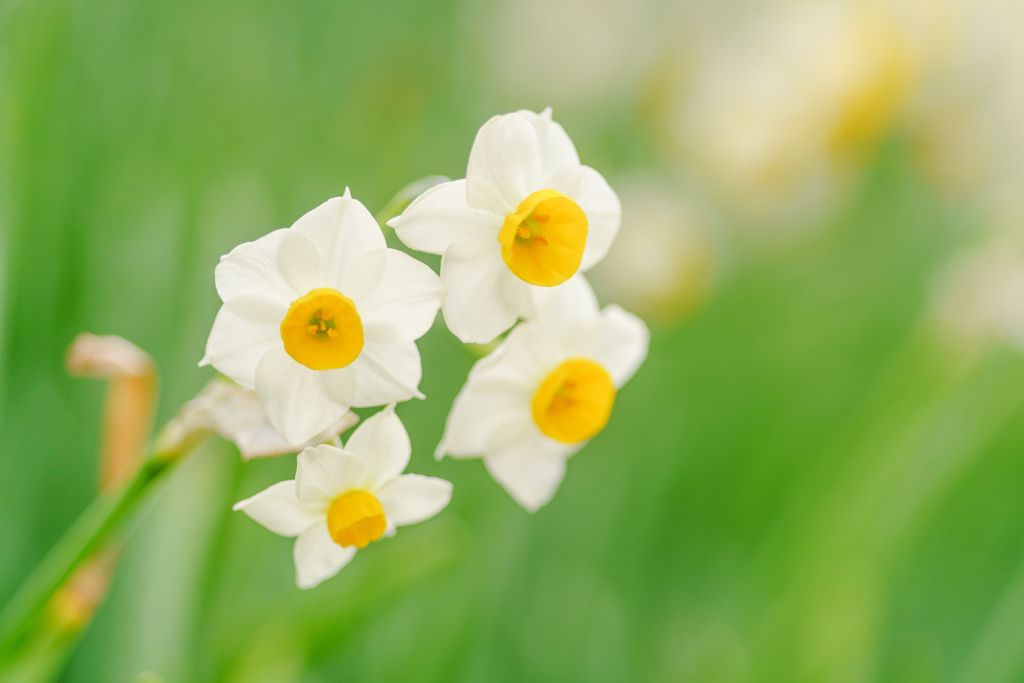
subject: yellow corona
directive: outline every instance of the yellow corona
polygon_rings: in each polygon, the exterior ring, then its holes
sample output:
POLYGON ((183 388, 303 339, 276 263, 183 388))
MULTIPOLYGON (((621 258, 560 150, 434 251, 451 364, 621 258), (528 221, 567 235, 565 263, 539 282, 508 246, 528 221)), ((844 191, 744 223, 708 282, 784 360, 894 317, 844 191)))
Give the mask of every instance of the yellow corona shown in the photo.
POLYGON ((576 358, 565 361, 546 377, 535 394, 532 403, 532 416, 540 431, 549 437, 563 443, 575 443, 592 438, 604 428, 611 414, 616 392, 611 376, 601 365, 588 359, 576 358))
POLYGON ((498 236, 503 260, 512 273, 524 281, 534 285, 548 287, 559 285, 568 280, 579 270, 588 235, 588 220, 582 209, 570 198, 553 190, 546 189, 534 192, 521 202, 516 212, 507 215, 498 236))
POLYGON ((380 502, 374 495, 359 489, 345 493, 332 501, 327 514, 327 525, 331 538, 338 544, 344 547, 353 546, 360 549, 381 538, 386 528, 386 518, 380 502))
POLYGON ((327 370, 345 367, 354 361, 362 351, 364 340, 361 319, 352 301, 336 290, 328 288, 318 288, 292 302, 280 328, 281 335, 286 352, 299 363, 314 370, 327 370))

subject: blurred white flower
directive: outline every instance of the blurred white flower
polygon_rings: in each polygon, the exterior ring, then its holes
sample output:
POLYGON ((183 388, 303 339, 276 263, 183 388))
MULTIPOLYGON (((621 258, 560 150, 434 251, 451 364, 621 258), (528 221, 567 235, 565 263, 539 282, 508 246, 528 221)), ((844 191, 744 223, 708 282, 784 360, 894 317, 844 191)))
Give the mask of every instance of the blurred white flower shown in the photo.
POLYGON ((524 111, 491 118, 478 132, 470 154, 466 179, 440 184, 421 195, 402 214, 388 223, 407 246, 418 250, 442 255, 441 276, 445 291, 443 309, 446 322, 453 333, 463 342, 486 343, 513 325, 518 317, 530 318, 539 298, 577 273, 588 270, 605 256, 618 230, 621 210, 618 198, 597 170, 581 165, 575 148, 562 126, 552 121, 550 108, 540 114, 524 111))
POLYGON ((1020 229, 1024 224, 1024 199, 1012 191, 988 197, 989 219, 987 225, 992 232, 985 243, 973 249, 963 251, 951 261, 940 275, 932 291, 931 310, 933 319, 947 339, 969 354, 976 353, 989 343, 1000 342, 1024 350, 1024 240, 1020 229))
POLYGON ((1019 124, 1024 117, 1024 42, 1020 38, 1024 29, 1024 5, 1014 0, 933 0, 929 8, 931 14, 943 17, 941 29, 934 29, 936 46, 927 84, 914 113, 918 124, 916 146, 919 158, 931 178, 943 189, 959 193, 976 191, 1006 183, 1024 186, 1024 128, 1019 124))
POLYGON ((628 309, 648 319, 671 319, 692 308, 704 298, 711 284, 714 250, 705 218, 695 205, 682 197, 680 192, 653 178, 637 177, 617 183, 623 207, 623 227, 609 255, 589 274, 597 290, 628 309))
POLYGON ((303 589, 312 588, 341 570, 360 549, 386 535, 393 535, 396 527, 421 522, 439 513, 450 502, 452 485, 445 480, 414 474, 402 474, 409 460, 411 448, 407 432, 391 406, 363 422, 342 449, 327 445, 308 448, 298 455, 296 478, 278 483, 234 506, 274 533, 297 538, 294 549, 297 585, 303 589))
POLYGON ((729 207, 769 220, 817 211, 829 205, 843 185, 851 161, 856 161, 883 135, 903 109, 914 81, 916 55, 899 23, 881 4, 852 2, 804 3, 761 10, 729 38, 712 43, 711 52, 700 64, 692 86, 683 90, 669 108, 671 133, 688 158, 729 207))
POLYGON ((489 472, 520 505, 533 512, 551 500, 564 475, 567 459, 604 428, 609 419, 617 390, 632 376, 647 355, 649 332, 642 321, 613 304, 600 311, 592 290, 583 276, 576 276, 548 298, 535 320, 518 325, 498 349, 476 363, 454 403, 435 457, 482 458, 489 472))
POLYGON ((217 289, 224 303, 215 320, 201 365, 209 364, 247 389, 254 389, 268 418, 287 444, 307 441, 341 419, 350 406, 368 407, 420 397, 421 360, 415 342, 432 325, 442 294, 439 278, 426 266, 401 252, 387 248, 382 232, 370 213, 346 191, 344 196, 330 200, 300 218, 292 227, 276 230, 254 242, 242 244, 223 257, 215 272, 217 289))
POLYGON ((468 39, 477 40, 489 63, 487 71, 502 86, 510 101, 534 100, 550 102, 556 106, 593 107, 589 116, 599 116, 609 110, 608 101, 637 89, 643 73, 656 59, 676 21, 680 21, 681 3, 664 3, 653 0, 505 0, 498 3, 474 3, 469 7, 480 12, 468 25, 468 39), (516 33, 516 49, 509 49, 508 26, 530 27, 516 33))
POLYGON ((178 415, 166 425, 157 438, 155 450, 160 453, 181 451, 213 434, 235 443, 245 460, 300 452, 307 447, 329 442, 358 422, 358 418, 350 410, 318 435, 300 444, 286 443, 269 422, 260 404, 256 393, 226 379, 216 378, 209 382, 195 398, 184 405, 178 415))
POLYGON ((950 264, 936 290, 935 313, 942 330, 954 341, 973 352, 986 343, 997 340, 1024 349, 1024 255, 1005 251, 992 246, 962 255, 950 264))

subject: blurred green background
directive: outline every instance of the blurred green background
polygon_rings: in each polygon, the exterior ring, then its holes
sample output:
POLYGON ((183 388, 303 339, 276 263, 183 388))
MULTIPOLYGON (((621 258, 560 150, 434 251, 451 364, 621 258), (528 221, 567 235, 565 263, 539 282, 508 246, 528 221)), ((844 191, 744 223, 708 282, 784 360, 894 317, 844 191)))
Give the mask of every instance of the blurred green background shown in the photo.
POLYGON ((454 500, 442 515, 367 549, 337 577, 308 593, 294 587, 291 542, 230 511, 230 504, 294 473, 294 456, 243 464, 232 445, 216 441, 177 471, 130 540, 104 603, 60 678, 67 681, 132 681, 145 670, 171 681, 808 681, 1024 681, 1024 261, 1022 248, 1021 10, 1009 2, 698 2, 537 0, 358 3, 214 0, 142 3, 14 0, 0 3, 0 473, 0 604, 4 603, 95 494, 103 385, 65 375, 63 354, 78 331, 123 335, 154 355, 161 372, 161 425, 213 375, 196 367, 218 304, 212 267, 235 245, 287 224, 346 187, 375 212, 404 184, 431 173, 462 177, 475 130, 493 113, 552 105, 587 164, 599 169, 624 196, 624 224, 612 258, 593 274, 600 295, 647 316, 653 331, 650 357, 620 396, 610 426, 575 458, 554 501, 533 516, 516 506, 476 461, 432 461, 445 416, 475 357, 438 323, 421 342, 426 399, 398 407, 415 444, 410 469, 454 481, 454 500))

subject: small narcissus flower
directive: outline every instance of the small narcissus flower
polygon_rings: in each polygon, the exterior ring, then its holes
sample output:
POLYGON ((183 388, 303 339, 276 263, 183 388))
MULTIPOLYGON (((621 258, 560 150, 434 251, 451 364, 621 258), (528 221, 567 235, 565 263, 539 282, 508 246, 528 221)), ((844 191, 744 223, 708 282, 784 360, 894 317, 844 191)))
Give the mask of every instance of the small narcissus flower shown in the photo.
POLYGON ((547 289, 563 284, 578 272, 586 271, 605 256, 619 228, 621 211, 618 197, 597 170, 581 165, 574 145, 562 127, 552 120, 549 108, 539 114, 525 110, 492 118, 479 130, 472 148, 465 178, 433 187, 413 202, 402 215, 388 222, 403 242, 413 249, 442 255, 441 276, 445 288, 444 317, 451 331, 463 342, 487 343, 513 325, 518 317, 531 318, 537 302, 547 289))
POLYGON ((411 454, 410 437, 390 406, 364 422, 352 435, 343 450, 327 444, 308 448, 298 455, 296 479, 278 483, 234 506, 276 534, 297 538, 294 549, 297 585, 306 590, 333 576, 349 562, 358 550, 387 535, 394 535, 395 527, 418 523, 436 515, 451 499, 452 484, 444 480, 415 474, 402 474, 411 454))
POLYGON ((646 357, 650 335, 643 321, 613 304, 600 311, 592 290, 582 275, 576 277, 550 295, 534 320, 516 327, 498 349, 476 363, 453 405, 436 457, 447 455, 458 458, 482 457, 489 472, 519 504, 532 513, 551 499, 565 474, 566 460, 603 429, 609 420, 617 390, 631 377, 646 357))
POLYGON ((254 389, 270 422, 287 443, 299 444, 312 438, 340 419, 350 407, 367 407, 408 400, 420 395, 421 361, 415 342, 432 325, 443 294, 438 276, 426 266, 400 251, 387 248, 382 232, 368 210, 346 191, 344 196, 330 200, 300 218, 292 227, 274 231, 255 241, 240 245, 223 257, 215 272, 216 288, 224 304, 216 317, 201 365, 210 364, 245 388, 254 389))

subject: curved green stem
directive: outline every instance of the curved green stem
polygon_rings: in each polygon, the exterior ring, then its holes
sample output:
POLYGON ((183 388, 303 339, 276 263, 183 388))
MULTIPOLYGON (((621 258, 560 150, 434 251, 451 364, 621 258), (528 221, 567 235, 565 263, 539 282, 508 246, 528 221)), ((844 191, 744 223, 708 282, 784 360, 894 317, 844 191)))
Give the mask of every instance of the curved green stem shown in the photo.
POLYGON ((85 510, 48 553, 0 614, 0 653, 10 652, 33 618, 47 603, 56 590, 65 582, 79 564, 97 550, 113 531, 132 516, 153 486, 179 459, 155 457, 146 461, 134 478, 119 492, 101 495, 85 510))

